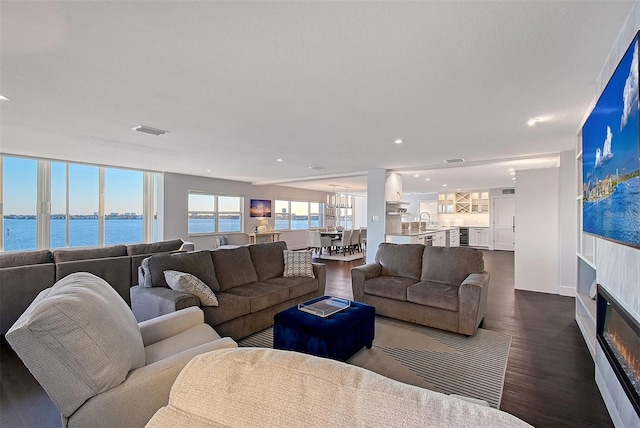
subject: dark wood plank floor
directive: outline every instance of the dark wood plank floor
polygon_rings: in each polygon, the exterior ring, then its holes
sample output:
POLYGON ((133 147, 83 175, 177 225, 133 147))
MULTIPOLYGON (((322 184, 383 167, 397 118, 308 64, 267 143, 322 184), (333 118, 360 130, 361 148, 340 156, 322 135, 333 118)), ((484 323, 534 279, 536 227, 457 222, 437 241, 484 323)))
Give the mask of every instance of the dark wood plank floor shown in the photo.
MULTIPOLYGON (((537 427, 609 427, 613 426, 594 380, 594 364, 574 319, 574 298, 514 290, 514 258, 511 252, 485 251, 485 268, 492 274, 486 314, 483 328, 510 334, 513 338, 508 362, 501 408, 537 427)), ((4 341, 0 350, 0 426, 5 427, 57 427, 61 425, 59 414, 44 392, 4 341)), ((352 298, 350 269, 363 262, 323 261, 328 265, 327 282, 327 294, 347 298, 352 298)))

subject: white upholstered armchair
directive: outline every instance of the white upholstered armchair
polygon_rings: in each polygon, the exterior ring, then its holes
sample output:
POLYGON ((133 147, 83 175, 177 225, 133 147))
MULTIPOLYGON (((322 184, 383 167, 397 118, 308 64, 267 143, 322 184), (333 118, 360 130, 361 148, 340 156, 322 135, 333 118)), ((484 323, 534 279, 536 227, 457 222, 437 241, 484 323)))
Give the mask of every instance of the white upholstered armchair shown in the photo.
POLYGON ((108 427, 124 426, 133 427, 144 426, 157 410, 168 403, 170 389, 181 370, 194 356, 217 349, 236 347, 236 343, 230 338, 221 338, 204 320, 202 311, 195 306, 137 324, 131 310, 113 288, 104 280, 86 272, 79 272, 68 276, 42 291, 6 334, 6 339, 61 412, 63 426, 108 427))

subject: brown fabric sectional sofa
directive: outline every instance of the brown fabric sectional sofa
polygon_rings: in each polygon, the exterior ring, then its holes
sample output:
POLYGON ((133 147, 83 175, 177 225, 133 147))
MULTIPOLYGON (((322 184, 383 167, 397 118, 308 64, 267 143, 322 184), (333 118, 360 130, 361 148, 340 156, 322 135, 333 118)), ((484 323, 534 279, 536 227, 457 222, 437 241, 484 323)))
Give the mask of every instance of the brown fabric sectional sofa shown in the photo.
POLYGON ((200 306, 200 300, 193 295, 173 290, 167 286, 164 276, 164 270, 174 270, 194 275, 207 284, 215 294, 220 306, 203 306, 205 322, 212 326, 221 336, 229 336, 237 340, 273 325, 273 315, 302 302, 324 294, 326 282, 326 265, 313 263, 314 277, 284 277, 284 251, 287 247, 284 241, 270 243, 248 245, 235 248, 226 248, 169 255, 156 255, 143 260, 139 275, 139 285, 131 288, 132 309, 139 322, 191 306, 200 306))
POLYGON ((115 245, 102 247, 72 248, 0 253, 0 334, 4 335, 42 290, 50 287, 57 281, 72 273, 85 271, 105 279, 130 306, 130 287, 138 283, 137 276, 138 267, 143 259, 152 254, 187 250, 191 244, 178 239, 146 244, 115 245))
POLYGON ((468 335, 474 335, 484 316, 490 276, 484 269, 482 252, 474 248, 462 247, 432 247, 419 244, 399 244, 383 243, 379 246, 374 262, 353 268, 351 272, 354 300, 375 306, 378 314, 410 322, 468 335))

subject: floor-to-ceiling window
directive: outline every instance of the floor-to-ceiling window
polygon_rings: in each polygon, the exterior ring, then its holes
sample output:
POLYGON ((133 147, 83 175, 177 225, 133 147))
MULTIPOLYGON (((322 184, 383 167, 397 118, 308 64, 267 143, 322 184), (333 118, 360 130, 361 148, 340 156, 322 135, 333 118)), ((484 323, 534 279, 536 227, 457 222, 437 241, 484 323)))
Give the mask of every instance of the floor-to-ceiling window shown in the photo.
POLYGON ((3 158, 2 169, 3 200, 2 204, 4 221, 3 226, 3 242, 5 251, 32 250, 37 249, 37 181, 37 160, 7 156, 3 158))
POLYGON ((95 246, 99 244, 99 190, 99 170, 97 166, 74 164, 69 164, 69 171, 69 238, 70 246, 95 246))
POLYGON ((155 173, 90 165, 6 156, 1 156, 0 161, 0 200, 2 229, 0 235, 0 250, 10 251, 133 243, 153 240, 157 229, 154 225, 157 211, 155 194, 157 181, 155 173), (149 214, 145 216, 145 205, 149 214))
POLYGON ((104 200, 105 210, 105 244, 121 244, 143 242, 144 229, 143 218, 143 172, 139 171, 108 168, 105 168, 104 200))

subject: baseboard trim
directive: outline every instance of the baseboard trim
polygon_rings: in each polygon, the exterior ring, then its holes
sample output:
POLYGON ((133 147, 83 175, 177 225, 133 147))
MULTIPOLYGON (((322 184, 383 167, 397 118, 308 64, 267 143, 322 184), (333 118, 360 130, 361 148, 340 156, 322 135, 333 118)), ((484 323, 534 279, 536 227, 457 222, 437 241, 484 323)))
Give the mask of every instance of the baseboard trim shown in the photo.
POLYGON ((560 286, 559 289, 558 294, 564 296, 575 297, 576 295, 576 291, 575 287, 565 286, 560 286))

